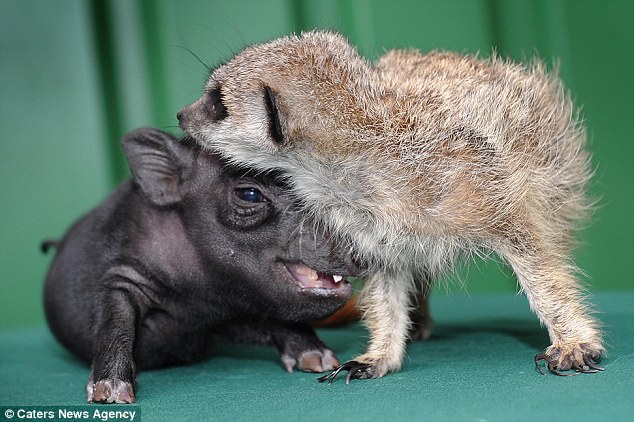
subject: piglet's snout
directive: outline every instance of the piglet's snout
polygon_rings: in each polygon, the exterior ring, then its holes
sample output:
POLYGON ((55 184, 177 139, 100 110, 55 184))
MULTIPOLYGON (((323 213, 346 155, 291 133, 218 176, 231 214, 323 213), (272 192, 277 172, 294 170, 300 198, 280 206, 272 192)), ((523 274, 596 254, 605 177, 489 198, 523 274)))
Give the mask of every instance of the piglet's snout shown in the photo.
POLYGON ((308 265, 322 272, 332 274, 339 274, 347 276, 361 276, 364 272, 364 267, 354 249, 349 243, 338 240, 322 230, 311 227, 304 222, 301 227, 294 231, 290 239, 291 255, 295 255, 299 259, 308 265))

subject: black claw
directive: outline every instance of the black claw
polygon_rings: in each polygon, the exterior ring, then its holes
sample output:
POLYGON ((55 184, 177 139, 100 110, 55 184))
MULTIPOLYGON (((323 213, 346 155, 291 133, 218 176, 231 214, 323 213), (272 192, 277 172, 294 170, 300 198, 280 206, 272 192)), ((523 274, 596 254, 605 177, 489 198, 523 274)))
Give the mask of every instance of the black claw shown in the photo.
POLYGON ((346 384, 350 384, 349 383, 351 379, 367 379, 372 377, 371 370, 371 365, 367 364, 359 363, 356 366, 350 369, 346 377, 346 384))
POLYGON ((346 378, 346 384, 348 384, 351 379, 367 379, 372 377, 371 371, 372 367, 370 364, 361 363, 356 361, 348 361, 340 366, 330 373, 317 379, 319 383, 326 381, 331 385, 341 371, 348 371, 346 378))
POLYGON ((595 364, 591 362, 586 362, 586 365, 594 370, 595 370, 595 372, 599 371, 603 371, 606 369, 602 367, 595 364))
POLYGON ((556 363, 554 362, 549 362, 547 367, 550 372, 558 376, 574 376, 579 374, 577 373, 564 373, 557 370, 558 369, 556 363))
POLYGON ((549 356, 543 353, 542 353, 535 356, 534 360, 536 367, 541 374, 546 375, 541 369, 539 365, 539 361, 544 360, 547 362, 547 367, 550 372, 558 376, 572 376, 577 375, 577 373, 571 374, 563 373, 557 370, 557 365, 549 360, 549 356))
POLYGON ((598 370, 592 369, 587 365, 586 364, 582 365, 579 364, 579 362, 575 361, 572 366, 573 369, 578 372, 583 373, 594 373, 598 372, 598 370))
POLYGON ((552 357, 544 353, 540 353, 535 356, 534 360, 537 370, 543 375, 545 375, 538 363, 543 360, 547 362, 547 367, 550 373, 560 376, 572 376, 577 375, 580 373, 596 373, 605 369, 597 365, 599 358, 597 360, 588 354, 584 356, 584 362, 582 363, 576 361, 572 364, 570 369, 574 369, 575 373, 564 373, 558 370, 557 364, 553 361, 551 361, 552 357))
POLYGON ((546 354, 540 353, 535 356, 534 360, 536 368, 542 375, 546 375, 545 374, 542 370, 539 365, 539 362, 542 360, 548 361, 548 357, 546 354))
POLYGON ((349 361, 341 365, 333 371, 317 379, 320 383, 328 380, 328 384, 331 384, 340 372, 345 370, 349 370, 354 367, 354 365, 358 363, 355 361, 349 361))
POLYGON ((590 368, 597 371, 603 371, 606 369, 602 367, 597 365, 598 364, 600 360, 600 356, 596 359, 590 355, 584 355, 584 363, 590 368))

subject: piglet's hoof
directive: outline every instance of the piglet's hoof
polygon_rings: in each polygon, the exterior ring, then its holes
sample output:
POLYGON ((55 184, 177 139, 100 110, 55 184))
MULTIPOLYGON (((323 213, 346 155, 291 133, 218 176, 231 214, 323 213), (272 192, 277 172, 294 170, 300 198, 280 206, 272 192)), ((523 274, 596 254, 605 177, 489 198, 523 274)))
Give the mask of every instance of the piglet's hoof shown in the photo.
POLYGON ((596 373, 605 369, 597 364, 601 361, 601 354, 597 352, 585 350, 573 350, 568 353, 564 353, 558 348, 549 348, 548 350, 535 356, 534 360, 536 367, 540 373, 544 374, 539 365, 540 360, 546 361, 548 370, 552 373, 559 376, 568 376, 577 375, 580 373, 596 373), (561 372, 572 370, 576 372, 561 372))
POLYGON ((90 381, 87 387, 87 402, 128 404, 135 403, 135 397, 133 387, 130 383, 117 379, 104 379, 92 384, 90 381))
POLYGON ((307 350, 300 353, 299 356, 293 356, 286 354, 282 356, 282 361, 287 371, 292 372, 295 367, 300 370, 306 372, 312 372, 319 373, 332 370, 339 366, 339 362, 332 351, 328 349, 320 349, 316 350, 307 350))
POLYGON ((372 365, 355 361, 348 361, 330 373, 326 375, 319 378, 318 379, 319 382, 323 382, 327 381, 329 385, 333 382, 341 371, 348 371, 346 378, 346 384, 348 384, 351 379, 368 379, 373 377, 373 369, 372 365))

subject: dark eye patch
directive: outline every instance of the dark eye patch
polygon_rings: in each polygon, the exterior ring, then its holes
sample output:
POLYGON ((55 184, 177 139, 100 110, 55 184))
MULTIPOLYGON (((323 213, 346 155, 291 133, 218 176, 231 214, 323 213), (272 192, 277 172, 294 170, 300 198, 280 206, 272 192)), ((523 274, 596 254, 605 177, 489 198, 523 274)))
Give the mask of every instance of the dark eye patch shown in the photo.
POLYGON ((282 124, 280 118, 279 104, 278 102, 277 95, 269 86, 264 86, 264 97, 269 123, 269 130, 271 138, 278 144, 282 144, 284 141, 284 136, 282 124))
POLYGON ((228 111, 224 104, 224 99, 220 88, 219 86, 212 89, 207 93, 208 99, 206 106, 207 112, 213 121, 220 121, 225 119, 228 115, 228 111))

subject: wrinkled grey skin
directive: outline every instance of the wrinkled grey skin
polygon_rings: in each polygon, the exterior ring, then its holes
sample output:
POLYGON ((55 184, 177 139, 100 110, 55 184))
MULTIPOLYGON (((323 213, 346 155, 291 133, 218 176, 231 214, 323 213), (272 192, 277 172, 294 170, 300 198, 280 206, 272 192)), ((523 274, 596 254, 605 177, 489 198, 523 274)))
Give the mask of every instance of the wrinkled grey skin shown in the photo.
POLYGON ((286 190, 267 176, 250 177, 242 172, 225 167, 218 157, 198 150, 188 138, 179 141, 164 132, 152 129, 139 129, 126 136, 122 142, 133 176, 98 207, 75 223, 59 243, 45 283, 45 312, 51 329, 60 342, 78 356, 93 363, 87 390, 87 401, 129 403, 135 402, 135 381, 137 370, 198 361, 207 357, 212 336, 219 335, 238 341, 275 345, 287 370, 325 371, 338 366, 337 358, 318 338, 306 322, 324 318, 344 304, 351 292, 350 284, 343 281, 327 288, 308 288, 293 277, 286 266, 301 263, 325 274, 358 275, 360 271, 346 248, 338 248, 304 219, 296 210, 286 190))

